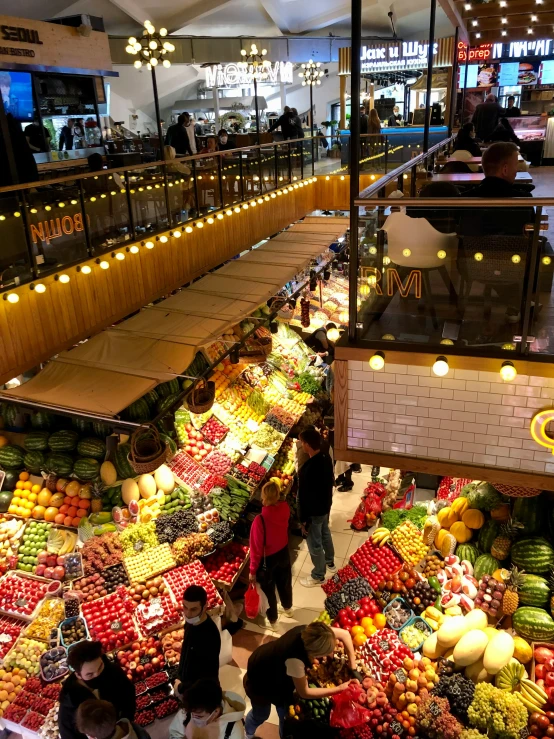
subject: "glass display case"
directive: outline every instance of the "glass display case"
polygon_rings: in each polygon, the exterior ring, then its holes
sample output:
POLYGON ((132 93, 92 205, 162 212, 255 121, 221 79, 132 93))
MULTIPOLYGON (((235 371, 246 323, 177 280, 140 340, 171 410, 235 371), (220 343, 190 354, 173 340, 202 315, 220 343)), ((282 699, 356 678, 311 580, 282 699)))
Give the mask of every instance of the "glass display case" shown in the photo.
POLYGON ((510 118, 510 122, 516 134, 521 142, 529 142, 544 141, 545 137, 548 118, 545 116, 524 116, 516 118, 510 118))

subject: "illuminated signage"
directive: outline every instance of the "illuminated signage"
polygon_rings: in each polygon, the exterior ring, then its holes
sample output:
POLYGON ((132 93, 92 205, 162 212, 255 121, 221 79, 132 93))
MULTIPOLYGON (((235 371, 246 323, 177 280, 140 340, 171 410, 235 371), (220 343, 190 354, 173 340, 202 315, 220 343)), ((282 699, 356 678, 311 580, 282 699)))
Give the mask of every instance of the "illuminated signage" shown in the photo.
POLYGON ((30 230, 33 243, 42 242, 50 243, 53 239, 61 237, 63 235, 70 235, 76 232, 84 231, 84 227, 81 213, 75 213, 73 216, 67 215, 61 218, 57 218, 40 222, 36 224, 30 224, 30 230))
POLYGON ((486 61, 492 57, 493 47, 492 43, 483 44, 477 47, 469 47, 469 59, 467 53, 468 49, 467 45, 462 42, 458 42, 458 62, 465 62, 467 58, 469 62, 476 61, 486 61))
POLYGON ((554 455, 554 438, 549 435, 547 431, 547 428, 550 423, 554 421, 554 409, 545 409, 536 413, 531 420, 530 427, 530 433, 535 442, 541 446, 548 448, 554 455))
POLYGON ((554 55, 554 44, 553 39, 543 39, 514 41, 507 43, 500 42, 483 44, 479 46, 469 48, 469 59, 467 45, 460 41, 458 45, 458 62, 465 63, 467 58, 469 63, 497 59, 505 59, 509 58, 520 59, 530 56, 538 56, 542 57, 547 56, 554 55))
MULTIPOLYGON (((231 63, 224 65, 213 65, 206 68, 206 87, 229 87, 237 85, 252 85, 254 77, 254 69, 253 65, 242 62, 238 63, 231 63)), ((264 79, 261 81, 266 84, 293 83, 293 64, 290 62, 264 62, 264 79)))
POLYGON ((526 41, 514 41, 509 44, 509 51, 508 56, 512 58, 520 58, 528 56, 547 56, 554 53, 554 47, 551 39, 537 39, 539 40, 526 41))
MULTIPOLYGON (((401 42, 379 46, 363 46, 361 50, 361 73, 382 70, 389 70, 414 69, 427 66, 427 60, 429 47, 427 42, 410 41, 412 42, 401 42)), ((439 46, 436 41, 433 46, 433 55, 437 55, 439 46)))
POLYGON ((400 297, 407 298, 412 288, 417 299, 421 298, 422 290, 422 278, 420 270, 411 270, 404 282, 403 282, 395 268, 390 268, 386 270, 386 275, 383 275, 379 269, 371 267, 362 268, 362 274, 365 278, 369 274, 368 284, 371 280, 371 285, 366 285, 369 289, 366 294, 370 293, 372 287, 375 291, 376 295, 381 296, 384 294, 383 290, 386 289, 387 296, 392 297, 398 289, 400 297))

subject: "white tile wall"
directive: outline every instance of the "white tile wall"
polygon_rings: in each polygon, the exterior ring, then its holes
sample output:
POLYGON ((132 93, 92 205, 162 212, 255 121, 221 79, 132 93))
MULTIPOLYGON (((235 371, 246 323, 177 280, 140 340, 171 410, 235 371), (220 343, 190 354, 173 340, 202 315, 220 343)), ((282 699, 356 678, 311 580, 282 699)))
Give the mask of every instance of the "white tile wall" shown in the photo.
POLYGON ((554 408, 554 379, 519 375, 513 383, 504 383, 498 373, 464 370, 451 370, 446 378, 435 377, 428 367, 387 364, 383 372, 373 372, 367 362, 349 361, 348 448, 365 449, 480 465, 554 474, 554 456, 530 437, 529 420, 539 409, 554 408))

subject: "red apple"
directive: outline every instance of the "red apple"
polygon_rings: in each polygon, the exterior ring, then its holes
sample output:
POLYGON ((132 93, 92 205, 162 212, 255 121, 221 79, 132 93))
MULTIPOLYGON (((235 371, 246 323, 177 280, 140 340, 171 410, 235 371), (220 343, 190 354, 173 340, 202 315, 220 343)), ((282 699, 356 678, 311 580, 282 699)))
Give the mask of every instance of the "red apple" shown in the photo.
POLYGON ((49 566, 45 568, 43 575, 45 578, 52 579, 53 577, 54 572, 54 568, 49 566))
POLYGON ((38 576, 44 576, 44 573, 46 568, 44 564, 40 564, 36 566, 35 574, 38 576))
POLYGON ((47 564, 48 557, 48 553, 45 551, 41 551, 43 552, 39 552, 37 556, 37 560, 39 564, 47 564))

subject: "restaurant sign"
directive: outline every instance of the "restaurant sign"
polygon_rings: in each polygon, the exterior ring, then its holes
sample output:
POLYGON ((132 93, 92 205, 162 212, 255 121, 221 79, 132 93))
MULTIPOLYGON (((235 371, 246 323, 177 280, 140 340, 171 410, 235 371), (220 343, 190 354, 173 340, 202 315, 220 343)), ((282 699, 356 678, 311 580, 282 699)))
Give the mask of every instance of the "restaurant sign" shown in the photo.
MULTIPOLYGON (((510 59, 521 59, 531 56, 545 57, 554 55, 554 43, 553 39, 547 38, 545 39, 523 40, 506 43, 497 42, 485 44, 475 47, 470 47, 468 59, 469 63, 493 60, 510 59)), ((462 41, 458 45, 458 58, 459 62, 465 62, 468 55, 468 48, 462 41)))
MULTIPOLYGON (((254 69, 253 65, 243 62, 238 63, 220 64, 206 67, 206 87, 231 87, 237 85, 252 85, 254 77, 254 69)), ((293 66, 291 62, 264 62, 263 79, 258 75, 256 80, 268 84, 293 83, 293 66)))
MULTIPOLYGON (((399 42, 378 46, 362 46, 360 59, 362 63, 361 68, 361 73, 381 70, 386 70, 414 69, 426 67, 428 62, 428 51, 429 47, 427 42, 412 41, 408 42, 399 42)), ((433 55, 436 56, 438 52, 438 42, 434 42, 433 47, 433 55)))

